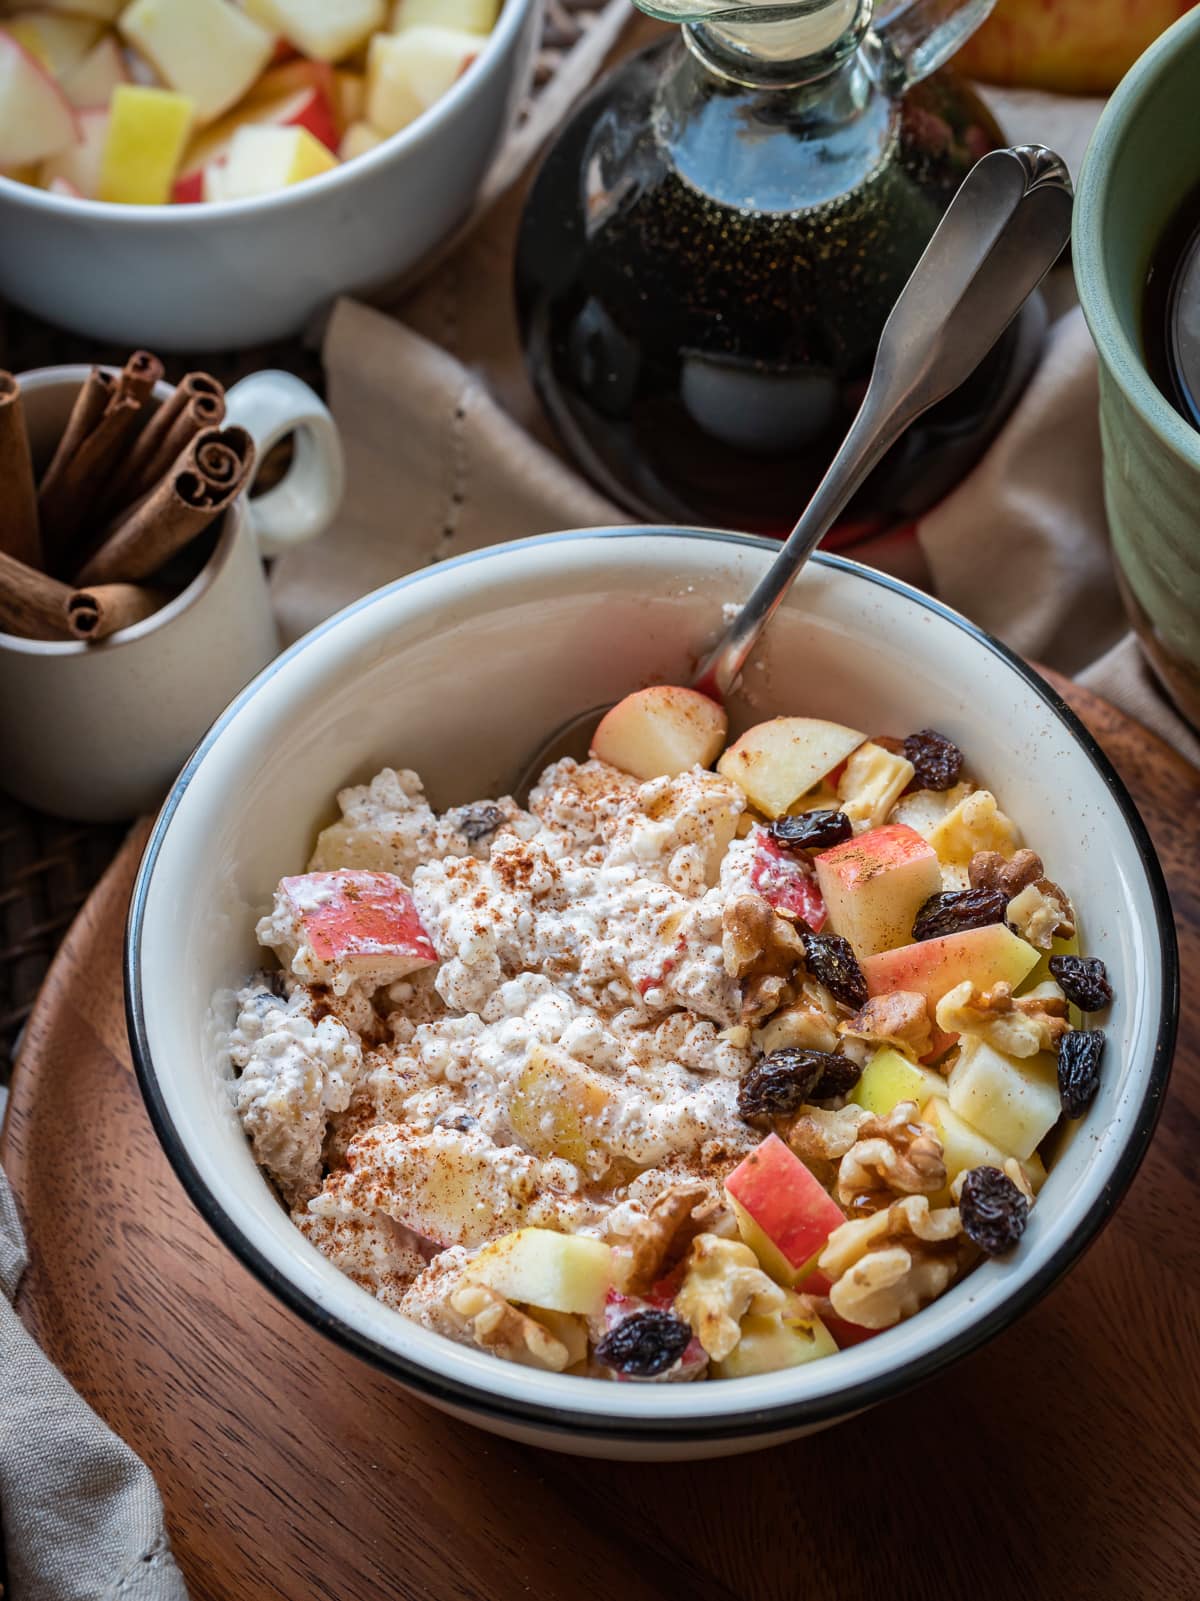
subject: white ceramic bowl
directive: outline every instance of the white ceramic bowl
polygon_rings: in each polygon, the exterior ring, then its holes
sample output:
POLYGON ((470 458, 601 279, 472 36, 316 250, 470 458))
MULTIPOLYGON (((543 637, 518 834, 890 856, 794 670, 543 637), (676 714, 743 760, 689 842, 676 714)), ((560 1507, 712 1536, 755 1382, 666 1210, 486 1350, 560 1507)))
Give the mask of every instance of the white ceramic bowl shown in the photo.
POLYGON ((513 1437, 583 1454, 673 1457, 737 1452, 811 1431, 919 1381, 985 1341, 1035 1301, 1073 1263, 1114 1209, 1149 1141, 1167 1079, 1177 1007, 1175 938, 1163 881, 1145 830, 1114 772, 1086 733, 1043 680, 961 618, 896 581, 842 560, 820 557, 803 573, 747 674, 748 693, 730 706, 734 727, 780 712, 810 712, 893 733, 931 724, 955 738, 1077 901, 1088 952, 1105 958, 1115 989, 1101 1093, 1050 1175, 1014 1259, 985 1264, 913 1320, 821 1363, 751 1379, 690 1385, 609 1384, 515 1367, 433 1335, 384 1307, 335 1268, 295 1230, 254 1163, 227 1096, 220 1044, 234 988, 261 962, 252 931, 280 876, 303 866, 317 828, 334 815, 333 792, 392 763, 419 769, 439 807, 503 791, 544 736, 569 715, 654 679, 687 675, 692 651, 720 630, 722 603, 744 598, 777 549, 771 542, 683 530, 617 530, 577 532, 505 545, 424 571, 361 600, 296 645, 253 683, 219 719, 178 780, 151 838, 132 901, 127 959, 130 1034, 146 1099, 166 1150, 199 1209, 238 1257, 302 1317, 446 1410, 513 1437))
POLYGON ((526 87, 540 26, 542 0, 506 0, 497 24, 478 60, 426 114, 378 148, 308 182, 263 198, 193 206, 126 206, 60 196, 0 177, 0 295, 60 325, 103 341, 166 350, 228 349, 290 336, 334 296, 388 282, 418 262, 466 216, 526 87))

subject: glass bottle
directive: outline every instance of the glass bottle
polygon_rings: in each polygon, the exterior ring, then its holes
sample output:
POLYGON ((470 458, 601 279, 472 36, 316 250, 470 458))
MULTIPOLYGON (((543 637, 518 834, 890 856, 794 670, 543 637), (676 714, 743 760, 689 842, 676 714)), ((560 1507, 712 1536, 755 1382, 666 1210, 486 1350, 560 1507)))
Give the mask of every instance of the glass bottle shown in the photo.
MULTIPOLYGON (((874 19, 872 0, 741 0, 637 0, 644 12, 683 23, 682 30, 630 58, 596 87, 569 119, 534 180, 523 217, 516 260, 516 295, 527 361, 546 410, 574 456, 598 485, 638 516, 775 533, 789 529, 828 464, 860 403, 886 316, 960 182, 976 159, 1005 141, 984 105, 942 65, 991 8, 993 0, 911 0, 874 19)), ((832 542, 842 544, 925 510, 970 469, 1006 416, 1036 361, 1046 315, 1036 301, 964 386, 912 428, 864 485, 832 542)))

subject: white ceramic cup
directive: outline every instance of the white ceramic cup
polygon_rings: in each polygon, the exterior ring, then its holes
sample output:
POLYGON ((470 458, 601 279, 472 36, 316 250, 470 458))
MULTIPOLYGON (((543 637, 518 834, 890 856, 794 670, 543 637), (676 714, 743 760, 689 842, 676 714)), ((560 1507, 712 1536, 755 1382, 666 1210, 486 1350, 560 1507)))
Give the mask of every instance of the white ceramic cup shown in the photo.
MULTIPOLYGON (((295 456, 282 482, 255 501, 243 494, 229 511, 211 557, 187 587, 155 614, 97 644, 31 640, 0 632, 0 787, 33 807, 75 820, 119 820, 156 807, 191 749, 223 706, 277 653, 280 645, 262 561, 325 531, 337 512, 343 490, 344 462, 337 429, 328 411, 310 387, 286 371, 262 371, 236 384, 227 395, 227 422, 243 425, 253 437, 261 460, 280 439, 295 432, 295 456)), ((19 377, 37 467, 51 454, 89 367, 65 366, 31 371, 19 377)), ((159 404, 171 394, 171 386, 161 382, 154 392, 159 404)))

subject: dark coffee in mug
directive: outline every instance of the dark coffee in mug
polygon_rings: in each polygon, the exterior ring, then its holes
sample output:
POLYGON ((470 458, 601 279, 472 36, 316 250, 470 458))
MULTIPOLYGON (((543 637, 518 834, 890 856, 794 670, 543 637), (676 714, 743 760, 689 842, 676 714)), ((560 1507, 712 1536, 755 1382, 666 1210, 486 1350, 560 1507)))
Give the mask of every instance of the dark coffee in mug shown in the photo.
POLYGON ((1155 248, 1146 277, 1142 313, 1142 343, 1148 369, 1158 388, 1188 422, 1200 429, 1200 187, 1195 188, 1173 215, 1155 248))

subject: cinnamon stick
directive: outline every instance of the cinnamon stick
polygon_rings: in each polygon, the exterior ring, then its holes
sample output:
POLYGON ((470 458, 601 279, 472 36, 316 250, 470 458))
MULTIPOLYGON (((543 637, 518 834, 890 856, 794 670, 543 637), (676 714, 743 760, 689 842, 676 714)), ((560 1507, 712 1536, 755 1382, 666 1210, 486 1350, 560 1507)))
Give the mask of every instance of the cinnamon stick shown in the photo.
POLYGON ((0 550, 33 567, 40 566, 41 547, 36 490, 28 434, 20 388, 11 374, 0 370, 0 550))
POLYGON ((66 603, 66 624, 72 637, 91 642, 97 642, 144 619, 160 609, 170 597, 165 591, 129 584, 108 584, 70 593, 66 603))
POLYGON ((88 559, 75 579, 78 587, 121 582, 135 582, 156 572, 167 560, 213 523, 230 506, 249 481, 255 458, 253 440, 243 428, 234 426, 206 430, 194 438, 169 474, 114 524, 99 549, 88 559))
POLYGON ((118 391, 123 397, 136 399, 140 407, 148 400, 155 386, 163 377, 163 364, 157 356, 147 350, 138 350, 129 356, 118 379, 118 391))
POLYGON ((8 554, 0 552, 0 630, 26 638, 44 640, 67 639, 71 637, 67 623, 66 604, 72 592, 69 587, 8 554))
POLYGON ((107 497, 108 507, 114 513, 132 505, 164 477, 194 437, 204 429, 219 426, 225 417, 225 391, 218 380, 203 372, 188 373, 169 397, 156 409, 134 441, 124 464, 117 472, 107 497))

